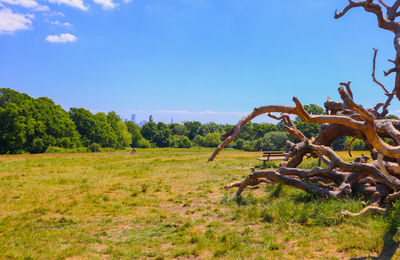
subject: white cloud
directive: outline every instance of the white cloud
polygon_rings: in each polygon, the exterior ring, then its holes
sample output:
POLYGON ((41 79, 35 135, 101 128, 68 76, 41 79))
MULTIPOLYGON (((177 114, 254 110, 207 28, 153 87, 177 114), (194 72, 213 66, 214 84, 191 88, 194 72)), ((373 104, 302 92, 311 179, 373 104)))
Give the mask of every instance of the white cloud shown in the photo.
POLYGON ((47 6, 44 6, 39 4, 34 0, 0 0, 0 2, 7 4, 21 6, 27 8, 31 8, 35 10, 36 11, 48 11, 51 9, 47 6))
POLYGON ((88 8, 84 5, 83 0, 50 0, 48 1, 52 3, 63 4, 80 9, 84 11, 88 10, 88 8))
POLYGON ((45 39, 46 41, 54 43, 61 43, 74 42, 79 39, 78 38, 72 34, 66 33, 67 34, 55 35, 48 35, 45 39))
POLYGON ((167 114, 191 114, 192 112, 184 110, 156 110, 158 111, 154 111, 154 113, 167 114))
POLYGON ((230 115, 243 116, 248 114, 248 112, 226 112, 208 111, 203 111, 195 112, 184 110, 156 110, 158 111, 153 111, 153 113, 158 114, 183 114, 202 115, 230 115))
POLYGON ((118 5, 111 0, 94 0, 94 2, 101 5, 103 10, 109 10, 114 8, 118 5))
POLYGON ((25 14, 13 13, 11 9, 5 8, 1 10, 0 11, 0 34, 9 33, 13 33, 14 31, 21 30, 31 29, 32 22, 31 19, 34 19, 33 15, 27 15, 25 14))
POLYGON ((131 2, 133 0, 123 0, 125 4, 126 3, 127 4, 131 2))
MULTIPOLYGON (((50 21, 50 24, 55 25, 62 26, 67 28, 71 28, 72 26, 70 23, 66 22, 63 23, 57 20, 53 21, 50 21)), ((48 23, 48 20, 47 21, 48 23)))

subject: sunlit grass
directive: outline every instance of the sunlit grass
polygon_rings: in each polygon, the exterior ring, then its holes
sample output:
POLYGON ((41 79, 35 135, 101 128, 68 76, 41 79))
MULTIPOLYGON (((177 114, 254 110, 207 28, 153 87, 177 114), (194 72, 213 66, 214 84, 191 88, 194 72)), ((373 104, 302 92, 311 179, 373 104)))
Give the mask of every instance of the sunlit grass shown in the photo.
MULTIPOLYGON (((258 188, 245 190, 241 198, 231 200, 234 190, 223 189, 226 183, 241 180, 249 174, 250 168, 261 163, 255 159, 261 154, 225 149, 213 163, 205 163, 213 149, 193 148, 189 149, 138 149, 137 155, 126 155, 123 151, 106 153, 17 155, 0 156, 0 258, 27 258, 40 259, 73 257, 94 258, 157 258, 190 257, 211 258, 215 257, 236 258, 339 258, 378 256, 389 240, 395 244, 398 238, 397 229, 400 210, 398 206, 386 215, 345 218, 339 213, 344 209, 356 211, 363 207, 360 199, 338 200, 321 199, 289 187, 278 185, 263 185, 258 188)), ((311 160, 303 164, 311 167, 316 163, 311 160)), ((341 153, 342 159, 351 160, 345 153, 341 153)))

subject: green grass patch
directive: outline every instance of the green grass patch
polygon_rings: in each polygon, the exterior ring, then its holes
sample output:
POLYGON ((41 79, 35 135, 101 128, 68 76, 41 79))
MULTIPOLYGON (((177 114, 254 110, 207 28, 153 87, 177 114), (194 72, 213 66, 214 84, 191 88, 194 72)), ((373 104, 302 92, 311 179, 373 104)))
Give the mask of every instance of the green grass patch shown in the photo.
MULTIPOLYGON (((359 211, 364 206, 359 198, 346 200, 322 199, 284 185, 262 185, 244 190, 242 197, 231 199, 236 189, 224 190, 224 185, 233 181, 241 180, 250 173, 250 169, 259 163, 256 159, 260 154, 229 149, 222 152, 215 162, 205 163, 213 149, 200 148, 184 149, 157 149, 138 149, 137 155, 127 155, 122 151, 95 153, 62 153, 8 155, 0 156, 0 259, 53 259, 57 258, 122 259, 152 258, 157 259, 180 258, 243 258, 270 259, 278 258, 339 259, 355 257, 378 257, 390 255, 394 258, 400 258, 397 248, 400 240, 400 203, 395 204, 392 210, 381 216, 370 215, 354 218, 342 217, 341 210, 359 211)), ((302 167, 311 168, 316 166, 316 159, 310 159, 303 162, 302 167)), ((347 161, 354 160, 344 153, 340 155, 347 161)))

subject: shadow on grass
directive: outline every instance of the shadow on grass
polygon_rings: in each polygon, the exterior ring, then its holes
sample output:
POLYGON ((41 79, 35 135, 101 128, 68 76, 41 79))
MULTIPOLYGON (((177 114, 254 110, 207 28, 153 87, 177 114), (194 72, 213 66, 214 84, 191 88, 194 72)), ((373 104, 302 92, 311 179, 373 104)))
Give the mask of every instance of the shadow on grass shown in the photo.
POLYGON ((350 258, 354 260, 363 259, 383 259, 385 260, 393 258, 398 248, 399 248, 398 235, 400 224, 400 203, 396 203, 388 213, 387 218, 389 226, 389 230, 385 234, 383 238, 384 244, 381 253, 376 257, 370 257, 372 256, 357 258, 350 258))
POLYGON ((376 259, 383 260, 387 260, 392 259, 399 246, 399 242, 395 242, 393 238, 394 238, 395 232, 391 231, 388 231, 384 236, 384 245, 382 250, 380 254, 376 257, 369 257, 371 256, 365 257, 355 258, 351 258, 351 260, 376 259))

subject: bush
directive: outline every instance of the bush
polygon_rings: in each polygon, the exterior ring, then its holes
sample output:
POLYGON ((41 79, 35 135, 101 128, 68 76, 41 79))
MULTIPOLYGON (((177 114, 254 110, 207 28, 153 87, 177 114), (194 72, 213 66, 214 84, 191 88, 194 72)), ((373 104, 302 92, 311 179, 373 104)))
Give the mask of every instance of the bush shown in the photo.
POLYGON ((43 153, 46 149, 47 148, 45 144, 44 145, 44 140, 40 138, 35 138, 31 144, 32 145, 28 146, 28 151, 31 153, 43 153))
MULTIPOLYGON (((101 150, 99 151, 104 152, 112 152, 116 150, 115 148, 111 148, 107 147, 108 148, 101 148, 101 150)), ((125 150, 126 150, 126 148, 122 149, 125 150)))
POLYGON ((64 151, 64 149, 59 147, 51 146, 50 146, 46 149, 45 153, 60 153, 64 151))
POLYGON ((146 139, 143 138, 139 140, 138 143, 138 147, 141 148, 150 148, 151 146, 150 142, 146 139))
POLYGON ((265 134, 259 147, 263 150, 272 151, 276 150, 280 150, 284 148, 286 140, 288 139, 288 137, 287 133, 274 131, 275 132, 269 132, 265 134))
POLYGON ((88 148, 89 151, 94 153, 95 152, 100 152, 101 148, 101 146, 97 143, 92 143, 88 148))
POLYGON ((189 148, 193 146, 193 143, 185 136, 181 136, 180 140, 179 138, 178 147, 181 148, 189 148))
POLYGON ((207 147, 216 147, 221 143, 220 134, 216 132, 212 133, 207 134, 204 140, 204 146, 207 147))
MULTIPOLYGON (((351 150, 356 151, 360 151, 367 150, 367 148, 364 142, 360 139, 355 139, 357 140, 354 140, 352 144, 350 146, 351 150)), ((350 142, 352 138, 350 137, 348 137, 345 142, 346 146, 347 146, 349 142, 350 142)))
POLYGON ((193 140, 194 143, 198 146, 204 146, 205 142, 205 137, 204 137, 200 135, 196 135, 193 140))

